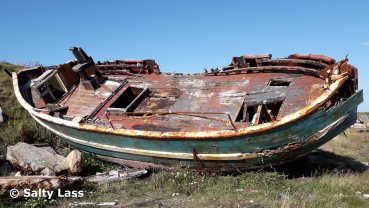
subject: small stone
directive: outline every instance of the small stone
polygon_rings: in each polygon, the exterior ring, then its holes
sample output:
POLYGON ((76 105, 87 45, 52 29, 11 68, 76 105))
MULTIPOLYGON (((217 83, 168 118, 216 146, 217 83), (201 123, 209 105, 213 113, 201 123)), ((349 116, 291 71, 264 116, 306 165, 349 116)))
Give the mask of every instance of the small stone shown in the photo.
POLYGON ((55 176, 56 175, 55 172, 50 169, 46 167, 46 168, 41 171, 40 173, 41 175, 50 176, 55 176))
POLYGON ((1 106, 0 108, 0 123, 3 123, 4 121, 2 110, 1 106))
POLYGON ((369 198, 369 194, 364 194, 364 196, 363 194, 364 198, 369 198))
POLYGON ((67 158, 69 169, 69 170, 72 174, 76 174, 82 171, 82 159, 81 152, 77 150, 73 150, 68 154, 67 158))
POLYGON ((360 191, 356 191, 355 194, 361 195, 361 192, 360 191))
POLYGON ((356 124, 352 125, 353 128, 360 129, 365 129, 366 127, 366 125, 361 123, 354 123, 356 124))

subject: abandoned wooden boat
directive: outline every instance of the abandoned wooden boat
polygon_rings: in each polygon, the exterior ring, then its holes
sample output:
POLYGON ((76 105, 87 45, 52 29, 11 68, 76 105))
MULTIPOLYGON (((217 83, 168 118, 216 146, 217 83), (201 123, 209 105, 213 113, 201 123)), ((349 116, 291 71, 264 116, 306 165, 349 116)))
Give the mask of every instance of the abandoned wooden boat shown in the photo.
POLYGON ((251 169, 290 162, 308 153, 331 139, 355 122, 357 107, 363 100, 363 91, 357 89, 357 69, 348 63, 348 58, 338 62, 328 56, 308 54, 296 54, 280 59, 272 59, 271 54, 233 57, 231 64, 220 70, 216 68, 197 74, 161 73, 154 60, 120 60, 101 62, 95 62, 80 48, 70 48, 77 60, 55 66, 42 66, 26 69, 12 74, 15 93, 19 102, 32 116, 40 124, 63 138, 69 143, 82 150, 106 156, 120 158, 129 165, 153 166, 158 165, 173 166, 178 164, 205 171, 229 171, 251 169))

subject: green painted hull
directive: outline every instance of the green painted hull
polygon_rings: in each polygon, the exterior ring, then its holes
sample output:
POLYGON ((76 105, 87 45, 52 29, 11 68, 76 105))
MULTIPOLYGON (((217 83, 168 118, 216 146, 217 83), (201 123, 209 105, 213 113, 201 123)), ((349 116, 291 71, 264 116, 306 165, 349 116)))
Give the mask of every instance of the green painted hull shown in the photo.
POLYGON ((259 133, 248 135, 228 138, 210 139, 189 139, 177 138, 164 139, 132 137, 121 135, 95 132, 82 130, 53 123, 34 117, 41 124, 62 137, 69 143, 82 150, 98 154, 130 160, 172 166, 178 164, 195 168, 201 168, 208 171, 229 171, 251 169, 289 162, 294 160, 306 154, 324 144, 349 127, 355 122, 357 106, 363 101, 363 92, 359 91, 345 101, 327 111, 320 109, 310 114, 284 126, 259 133), (127 153, 127 152, 106 148, 107 146, 112 147, 128 148, 161 152, 194 154, 215 154, 250 153, 250 155, 257 153, 257 156, 248 158, 241 158, 238 160, 198 160, 195 155, 193 159, 182 159, 167 157, 156 157, 148 155, 127 153), (285 152, 282 148, 292 144, 298 144, 293 148, 287 148, 285 152), (102 146, 97 147, 88 145, 88 143, 100 144, 102 146), (77 140, 86 141, 82 143, 69 138, 79 138, 77 140))

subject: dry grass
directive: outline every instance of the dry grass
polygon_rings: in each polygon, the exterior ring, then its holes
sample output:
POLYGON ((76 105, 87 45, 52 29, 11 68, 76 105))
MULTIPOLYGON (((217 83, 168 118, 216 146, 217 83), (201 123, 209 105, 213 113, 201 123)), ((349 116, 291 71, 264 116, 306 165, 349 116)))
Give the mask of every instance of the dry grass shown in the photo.
MULTIPOLYGON (((337 137, 317 151, 294 163, 271 170, 250 171, 239 175, 215 176, 200 175, 184 169, 154 173, 149 177, 144 179, 137 179, 101 185, 102 186, 90 185, 88 194, 81 201, 105 202, 110 201, 117 202, 119 206, 128 207, 281 207, 285 208, 294 207, 369 207, 369 199, 365 198, 363 194, 369 194, 369 171, 367 166, 360 162, 368 161, 369 154, 362 149, 369 145, 368 135, 353 135, 348 132, 348 137, 341 135, 337 137)), ((80 200, 58 200, 55 206, 63 207, 80 200)))
POLYGON ((369 162, 369 136, 368 134, 364 134, 354 133, 352 132, 357 132, 351 130, 352 134, 348 129, 346 136, 345 134, 341 134, 333 139, 329 142, 322 146, 321 149, 331 152, 346 156, 351 157, 359 161, 365 162, 369 162))

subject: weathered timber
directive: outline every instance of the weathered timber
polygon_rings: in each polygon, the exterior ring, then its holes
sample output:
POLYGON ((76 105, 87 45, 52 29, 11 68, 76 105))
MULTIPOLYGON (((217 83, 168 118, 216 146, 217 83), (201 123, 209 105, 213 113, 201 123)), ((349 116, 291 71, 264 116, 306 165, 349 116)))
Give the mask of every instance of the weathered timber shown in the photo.
POLYGON ((85 180, 89 182, 97 183, 102 184, 100 183, 105 183, 122 180, 126 180, 132 178, 136 178, 141 176, 147 174, 147 170, 142 169, 140 170, 126 169, 128 170, 112 170, 108 172, 100 173, 95 174, 97 175, 86 177, 85 180))
MULTIPOLYGON (((59 66, 30 68, 13 74, 13 82, 16 96, 20 103, 41 125, 60 136, 77 148, 100 155, 122 159, 121 164, 130 164, 136 167, 152 167, 152 164, 170 167, 180 165, 203 171, 221 172, 251 169, 289 162, 304 155, 328 141, 356 122, 356 107, 363 101, 363 92, 358 89, 358 76, 356 68, 348 64, 347 58, 337 62, 330 57, 313 54, 294 54, 284 58, 272 59, 272 54, 246 55, 233 57, 231 63, 222 70, 215 68, 196 74, 170 73, 161 73, 157 64, 152 60, 118 60, 94 63, 87 55, 77 53, 77 60, 59 66), (35 111, 35 104, 62 106, 59 111, 35 111), (37 88, 28 84, 36 81, 46 84, 37 88)), ((83 51, 75 47, 74 51, 83 51)))

